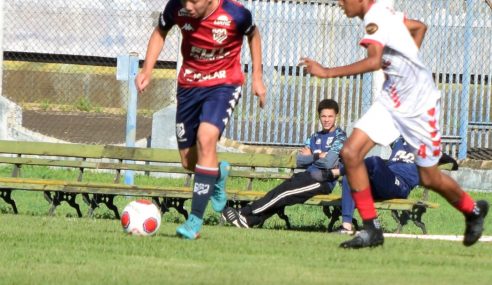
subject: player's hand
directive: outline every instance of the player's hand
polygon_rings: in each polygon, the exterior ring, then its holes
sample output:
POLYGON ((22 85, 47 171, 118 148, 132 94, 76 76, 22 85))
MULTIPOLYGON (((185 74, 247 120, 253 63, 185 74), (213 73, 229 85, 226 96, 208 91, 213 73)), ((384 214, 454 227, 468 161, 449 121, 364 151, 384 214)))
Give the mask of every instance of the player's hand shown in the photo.
POLYGON ((307 155, 311 155, 312 154, 311 150, 307 147, 304 147, 299 150, 299 154, 307 156, 307 155))
POLYGON ((320 64, 312 59, 303 57, 302 59, 301 57, 299 64, 297 65, 304 67, 307 73, 317 77, 322 77, 320 78, 326 77, 326 69, 320 64))
POLYGON ((135 82, 137 90, 140 93, 144 91, 146 87, 150 84, 151 78, 151 76, 150 75, 146 73, 141 72, 139 73, 138 73, 135 79, 135 82))
POLYGON ((256 80, 253 80, 252 86, 253 90, 252 90, 254 95, 258 97, 259 101, 259 105, 261 109, 262 108, 265 106, 266 102, 266 89, 264 84, 262 80, 260 79, 256 80))

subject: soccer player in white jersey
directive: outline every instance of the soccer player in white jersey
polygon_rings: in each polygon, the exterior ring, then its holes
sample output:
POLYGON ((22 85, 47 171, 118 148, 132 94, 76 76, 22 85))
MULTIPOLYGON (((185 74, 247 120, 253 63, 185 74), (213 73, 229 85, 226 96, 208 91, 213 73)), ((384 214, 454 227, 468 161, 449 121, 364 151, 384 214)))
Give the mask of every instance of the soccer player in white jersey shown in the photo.
POLYGON ((383 233, 375 210, 366 168, 363 161, 365 156, 375 144, 388 145, 401 134, 413 148, 416 155, 415 162, 419 168, 420 184, 437 192, 465 216, 466 225, 463 242, 466 247, 472 245, 481 237, 484 222, 489 206, 486 201, 475 201, 451 178, 438 170, 437 163, 441 155, 441 135, 439 127, 440 93, 433 81, 432 75, 419 58, 418 52, 427 28, 423 23, 405 18, 402 13, 396 12, 390 6, 370 0, 338 0, 348 18, 358 17, 364 21, 365 34, 359 44, 367 49, 367 57, 349 65, 331 68, 326 68, 310 58, 301 58, 301 63, 309 74, 322 78, 329 78, 354 75, 372 71, 382 68, 385 75, 385 81, 381 93, 371 107, 356 124, 354 129, 344 146, 341 153, 355 204, 363 221, 364 229, 352 239, 341 243, 341 248, 358 248, 379 246, 384 243, 383 233))

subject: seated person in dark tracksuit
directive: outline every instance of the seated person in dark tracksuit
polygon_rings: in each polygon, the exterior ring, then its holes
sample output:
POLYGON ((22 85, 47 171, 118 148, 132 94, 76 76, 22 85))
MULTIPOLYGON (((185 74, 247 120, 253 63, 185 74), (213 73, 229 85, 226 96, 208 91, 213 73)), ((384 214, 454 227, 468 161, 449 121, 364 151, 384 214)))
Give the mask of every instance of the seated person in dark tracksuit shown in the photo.
MULTIPOLYGON (((400 198, 406 199, 412 189, 419 185, 419 177, 418 170, 414 162, 415 157, 410 146, 406 143, 401 136, 391 144, 392 151, 388 160, 383 160, 381 157, 375 156, 366 157, 364 161, 367 169, 372 192, 373 198, 377 200, 393 199, 400 198)), ((351 190, 345 175, 342 180, 342 225, 337 231, 341 233, 353 233, 353 227, 352 222, 355 205, 350 192, 351 190)), ((338 171, 333 171, 335 176, 345 174, 345 170, 343 166, 338 171)))
POLYGON ((347 138, 345 131, 336 126, 336 121, 339 110, 337 102, 330 99, 325 99, 320 102, 317 109, 320 122, 322 126, 322 130, 311 135, 307 140, 304 148, 301 149, 297 157, 297 163, 298 167, 307 168, 306 171, 294 174, 290 179, 286 180, 270 191, 263 197, 237 210, 231 207, 226 207, 222 213, 222 219, 238 227, 247 228, 262 224, 266 220, 286 206, 303 203, 307 200, 316 195, 331 193, 336 184, 335 180, 330 169, 339 167, 340 160, 339 153, 343 144, 347 138))

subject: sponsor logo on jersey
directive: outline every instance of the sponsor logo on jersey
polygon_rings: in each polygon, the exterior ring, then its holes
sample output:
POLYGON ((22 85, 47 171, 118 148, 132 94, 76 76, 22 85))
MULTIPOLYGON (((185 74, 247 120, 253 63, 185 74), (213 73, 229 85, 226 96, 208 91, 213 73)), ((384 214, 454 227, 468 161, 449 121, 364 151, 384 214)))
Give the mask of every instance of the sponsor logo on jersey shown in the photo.
POLYGON ((207 74, 203 74, 198 72, 189 72, 189 70, 185 70, 184 75, 185 76, 186 80, 191 82, 196 81, 200 82, 205 81, 216 79, 222 79, 226 78, 227 74, 226 75, 226 70, 221 70, 211 73, 207 74))
POLYGON ((224 26, 229 27, 231 23, 231 20, 225 15, 221 15, 217 17, 217 18, 214 22, 214 24, 220 26, 224 26))
POLYGON ((316 138, 315 144, 318 145, 322 144, 321 143, 321 138, 316 138))
POLYGON ((378 29, 378 28, 377 24, 373 23, 369 23, 366 27, 365 29, 367 34, 371 35, 375 33, 378 29))
POLYGON ((183 17, 190 17, 190 16, 186 9, 185 8, 181 8, 178 12, 178 16, 183 17))
POLYGON ((193 27, 190 25, 192 24, 186 23, 181 27, 182 30, 187 31, 194 31, 193 27))
POLYGON ((194 46, 192 46, 190 52, 190 56, 195 59, 200 60, 218 60, 223 58, 229 55, 231 51, 227 51, 223 48, 215 48, 210 50, 194 46))
POLYGON ((210 186, 207 184, 199 183, 195 183, 193 191, 199 195, 207 194, 209 191, 210 186))
POLYGON ((218 28, 220 29, 212 29, 212 32, 213 38, 217 43, 222 44, 224 40, 226 40, 228 36, 227 35, 227 30, 222 28, 218 28))

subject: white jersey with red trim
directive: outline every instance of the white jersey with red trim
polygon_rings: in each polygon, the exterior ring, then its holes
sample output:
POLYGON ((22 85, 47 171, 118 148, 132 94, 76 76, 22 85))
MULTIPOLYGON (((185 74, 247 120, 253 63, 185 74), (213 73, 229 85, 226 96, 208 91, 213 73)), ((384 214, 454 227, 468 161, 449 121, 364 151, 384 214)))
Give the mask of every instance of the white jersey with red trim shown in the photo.
POLYGON ((375 3, 370 8, 364 17, 365 34, 360 44, 366 47, 370 44, 377 44, 384 47, 382 59, 382 68, 385 74, 385 80, 381 94, 377 99, 390 110, 401 116, 415 116, 424 112, 434 106, 440 97, 440 92, 435 85, 430 70, 423 64, 418 55, 419 50, 404 22, 404 15, 400 12, 396 12, 390 7, 381 3, 375 3))
POLYGON ((182 37, 181 51, 183 58, 183 63, 178 76, 178 83, 180 87, 208 87, 223 84, 242 85, 244 81, 240 60, 242 43, 245 35, 249 35, 255 29, 250 11, 237 1, 233 0, 220 0, 218 8, 205 18, 199 19, 192 18, 183 6, 180 0, 169 0, 159 20, 159 28, 166 31, 170 30, 175 24, 181 29, 182 37))

